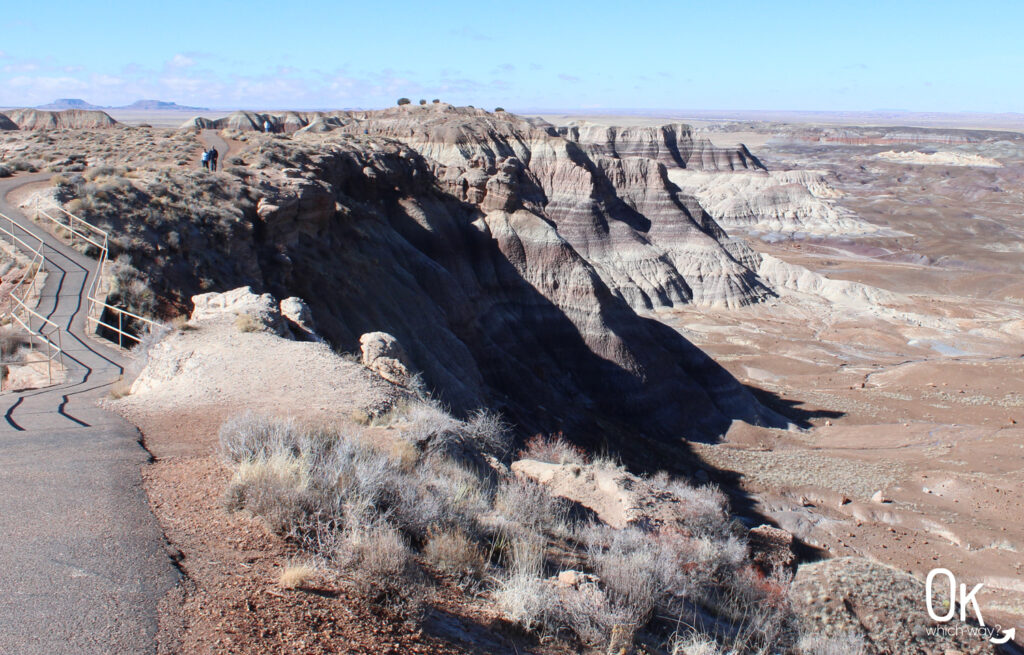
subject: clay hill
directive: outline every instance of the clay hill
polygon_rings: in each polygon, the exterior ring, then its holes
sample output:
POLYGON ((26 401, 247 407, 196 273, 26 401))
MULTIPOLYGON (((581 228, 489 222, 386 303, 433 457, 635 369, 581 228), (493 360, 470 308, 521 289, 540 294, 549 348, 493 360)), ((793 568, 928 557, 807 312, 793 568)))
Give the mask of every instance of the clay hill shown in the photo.
POLYGON ((12 109, 0 114, 0 129, 42 130, 63 129, 98 129, 115 127, 119 124, 105 112, 97 110, 71 109, 60 111, 49 111, 37 109, 12 109))
MULTIPOLYGON (((241 143, 216 179, 164 176, 108 195, 109 205, 92 208, 121 238, 123 250, 148 279, 169 313, 184 310, 191 295, 210 289, 247 286, 282 297, 306 298, 322 335, 342 350, 356 350, 360 334, 377 331, 391 333, 404 345, 425 383, 458 413, 482 406, 496 407, 529 429, 567 430, 584 440, 611 433, 707 438, 722 434, 735 419, 785 427, 786 422, 760 405, 746 389, 678 333, 636 311, 692 303, 742 306, 773 295, 754 272, 760 258, 740 242, 729 238, 693 197, 684 195, 667 179, 666 166, 759 166, 745 150, 715 153, 681 125, 652 129, 566 132, 506 113, 439 105, 315 117, 289 138, 250 131, 226 132, 241 143)), ((265 116, 236 114, 224 124, 260 124, 265 116)), ((273 117, 284 123, 299 114, 273 117)))

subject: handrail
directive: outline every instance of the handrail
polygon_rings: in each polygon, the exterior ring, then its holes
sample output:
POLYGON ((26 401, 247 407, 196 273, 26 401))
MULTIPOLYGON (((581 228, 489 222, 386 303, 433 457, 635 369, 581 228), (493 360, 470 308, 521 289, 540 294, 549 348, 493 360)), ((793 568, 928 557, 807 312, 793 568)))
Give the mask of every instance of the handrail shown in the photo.
POLYGON ((141 344, 141 337, 124 330, 124 317, 140 322, 150 329, 161 326, 158 322, 110 304, 99 298, 99 287, 105 265, 108 261, 109 247, 109 233, 65 209, 50 199, 48 208, 56 210, 68 218, 67 223, 51 215, 45 210, 39 207, 39 195, 35 200, 35 210, 37 219, 41 216, 71 232, 73 244, 75 235, 98 248, 97 266, 86 297, 90 304, 86 318, 89 325, 98 330, 102 326, 118 334, 118 347, 124 347, 125 338, 141 344), (117 315, 117 327, 101 320, 105 309, 117 315), (92 239, 81 229, 86 229, 100 241, 92 239))
MULTIPOLYGON (((0 224, 0 232, 10 237, 12 245, 19 244, 33 256, 27 267, 25 273, 8 295, 8 306, 3 316, 8 316, 32 336, 43 341, 47 348, 46 359, 47 363, 48 383, 53 384, 53 360, 58 358, 63 368, 64 350, 62 346, 62 328, 51 320, 40 314, 27 304, 25 300, 34 292, 39 271, 45 270, 46 259, 43 253, 44 243, 40 237, 25 228, 6 215, 0 213, 0 218, 10 223, 10 229, 0 224), (37 241, 37 245, 29 243, 16 234, 16 230, 20 230, 37 241), (31 272, 32 282, 25 288, 25 280, 31 272), (38 328, 32 328, 33 319, 37 320, 38 328), (19 310, 24 313, 25 319, 18 315, 19 310), (56 334, 56 343, 51 339, 56 334), (46 327, 51 328, 47 334, 46 327)), ((30 338, 29 347, 34 343, 30 338)))

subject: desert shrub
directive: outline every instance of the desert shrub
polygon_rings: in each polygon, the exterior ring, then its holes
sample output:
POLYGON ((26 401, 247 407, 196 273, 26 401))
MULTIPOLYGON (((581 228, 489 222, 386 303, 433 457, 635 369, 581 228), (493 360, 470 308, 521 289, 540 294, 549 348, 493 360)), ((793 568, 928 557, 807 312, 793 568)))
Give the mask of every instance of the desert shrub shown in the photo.
POLYGON ((459 580, 477 580, 483 576, 487 568, 487 561, 478 543, 467 535, 465 531, 459 528, 429 530, 426 544, 423 550, 424 557, 434 568, 459 580))
POLYGON ((21 360, 18 356, 21 349, 28 344, 28 335, 24 332, 9 326, 5 326, 0 329, 0 359, 8 363, 12 363, 21 360))
POLYGON ((480 455, 490 455, 500 459, 508 455, 513 436, 508 425, 499 414, 485 410, 472 411, 465 421, 452 417, 438 402, 427 399, 397 404, 386 414, 376 419, 374 424, 399 426, 407 439, 426 452, 439 453, 458 458, 473 453, 480 455))
POLYGON ((25 159, 17 159, 7 163, 14 171, 35 172, 39 169, 33 162, 25 159))
POLYGON ((420 99, 419 101, 419 105, 424 106, 428 103, 427 102, 425 99, 420 99))
MULTIPOLYGON (((418 568, 416 553, 434 570, 476 590, 486 589, 499 611, 526 629, 573 635, 593 647, 627 646, 638 630, 651 631, 680 654, 696 644, 729 652, 783 652, 795 645, 792 614, 786 601, 788 580, 762 577, 749 565, 745 540, 728 527, 724 496, 710 488, 677 487, 668 475, 657 478, 657 486, 672 488, 691 506, 696 525, 727 525, 723 528, 677 529, 614 528, 600 524, 576 525, 570 518, 571 504, 548 493, 541 485, 509 475, 498 462, 487 463, 483 450, 494 450, 493 442, 479 434, 500 432, 490 416, 479 414, 462 421, 447 414, 439 405, 416 400, 397 409, 391 420, 393 439, 353 426, 347 430, 325 429, 249 414, 230 418, 220 430, 221 456, 235 471, 227 491, 227 506, 260 515, 268 527, 294 540, 351 579, 357 591, 386 606, 408 611, 422 603, 426 579, 418 568), (547 578, 567 566, 584 572, 573 587, 547 578), (679 625, 702 626, 697 641, 671 632, 679 625)), ((565 447, 546 443, 537 446, 559 453, 565 447)))
POLYGON ((273 418, 251 412, 228 417, 219 430, 219 442, 221 458, 228 464, 234 464, 268 458, 278 452, 298 453, 301 438, 300 433, 292 419, 273 418))
POLYGON ((440 99, 435 98, 435 99, 432 100, 433 105, 434 104, 438 104, 440 103, 440 99))
POLYGON ((387 605, 408 610, 417 605, 421 598, 418 575, 412 552, 399 531, 384 520, 354 513, 350 514, 342 537, 334 554, 334 560, 342 565, 349 573, 361 593, 387 605))
POLYGON ((567 441, 561 432, 553 435, 535 435, 527 440, 523 449, 518 452, 519 459, 531 459, 554 464, 573 464, 582 465, 588 463, 588 457, 584 450, 567 441))
MULTIPOLYGON (((145 275, 132 265, 130 257, 123 253, 108 263, 107 269, 111 279, 111 285, 108 297, 108 303, 123 308, 130 312, 143 316, 152 315, 156 307, 156 296, 149 286, 145 275)), ((68 205, 70 212, 75 213, 73 207, 77 207, 80 212, 90 201, 77 202, 73 199, 68 205)), ((140 326, 129 324, 124 326, 125 331, 138 333, 140 326)))
POLYGON ((558 625, 569 628, 583 642, 594 647, 608 646, 608 652, 618 652, 622 648, 631 646, 635 633, 641 625, 628 607, 618 605, 610 601, 609 596, 595 583, 582 583, 578 587, 562 590, 558 595, 558 602, 552 615, 554 620, 558 625), (614 640, 619 648, 611 648, 614 640))
POLYGON ((515 572, 501 579, 493 595, 496 606, 510 620, 529 630, 538 630, 550 623, 557 604, 557 598, 549 585, 540 577, 527 573, 515 572))
POLYGON ((397 105, 400 106, 408 105, 412 102, 407 98, 403 97, 397 100, 397 105))
POLYGON ((281 452, 268 457, 239 463, 228 489, 226 503, 229 509, 246 509, 262 518, 271 531, 284 533, 294 526, 302 525, 313 507, 315 499, 309 493, 309 478, 301 460, 294 456, 281 452))
POLYGON ((132 381, 121 375, 111 386, 109 394, 111 399, 119 399, 130 395, 132 381))
POLYGON ((616 530, 595 528, 587 540, 587 556, 591 566, 600 579, 608 597, 610 605, 620 610, 622 615, 637 625, 645 623, 653 609, 658 598, 667 592, 662 569, 672 564, 668 559, 669 555, 657 540, 635 528, 616 530))
POLYGON ((569 505, 565 500, 551 495, 540 485, 530 480, 513 477, 500 481, 494 500, 494 509, 506 520, 531 532, 547 531, 557 535, 566 535, 571 531, 568 523, 569 505))
POLYGON ((482 535, 477 520, 491 508, 493 493, 491 484, 481 471, 466 466, 462 463, 442 456, 433 455, 425 457, 406 484, 398 485, 391 498, 391 508, 395 522, 416 539, 426 539, 432 529, 449 527, 463 530, 474 536, 482 535))
POLYGON ((505 109, 502 107, 496 107, 494 111, 494 113, 505 112, 505 109))
POLYGON ((733 532, 733 525, 728 513, 728 499, 718 486, 706 485, 696 487, 681 479, 672 477, 663 472, 651 478, 651 482, 657 487, 679 498, 685 509, 686 526, 695 533, 700 534, 727 536, 733 532))

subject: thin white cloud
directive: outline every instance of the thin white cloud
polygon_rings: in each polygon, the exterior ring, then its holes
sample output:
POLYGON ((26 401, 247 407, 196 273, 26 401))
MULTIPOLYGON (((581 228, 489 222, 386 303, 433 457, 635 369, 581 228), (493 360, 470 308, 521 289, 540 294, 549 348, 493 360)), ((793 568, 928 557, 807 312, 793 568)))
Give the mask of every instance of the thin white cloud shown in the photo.
POLYGON ((168 67, 179 68, 189 68, 195 65, 196 61, 191 57, 178 53, 168 63, 168 67))
POLYGON ((40 68, 39 62, 28 60, 4 65, 3 71, 7 73, 24 73, 38 71, 40 68))

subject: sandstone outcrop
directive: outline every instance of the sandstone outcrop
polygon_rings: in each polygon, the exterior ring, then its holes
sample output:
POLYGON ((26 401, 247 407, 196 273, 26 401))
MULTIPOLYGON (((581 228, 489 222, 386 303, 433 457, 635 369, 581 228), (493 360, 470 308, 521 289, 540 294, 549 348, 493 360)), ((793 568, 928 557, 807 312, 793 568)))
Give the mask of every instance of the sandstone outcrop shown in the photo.
POLYGON ((551 494, 573 501, 594 512, 601 521, 610 526, 619 529, 634 526, 652 530, 667 528, 687 531, 689 524, 705 510, 644 478, 633 475, 620 468, 589 464, 556 464, 523 458, 511 464, 512 472, 544 486, 551 494))
POLYGON ((34 109, 14 109, 6 112, 8 118, 22 130, 77 129, 99 129, 116 127, 120 124, 103 111, 70 109, 62 111, 49 111, 34 109))

